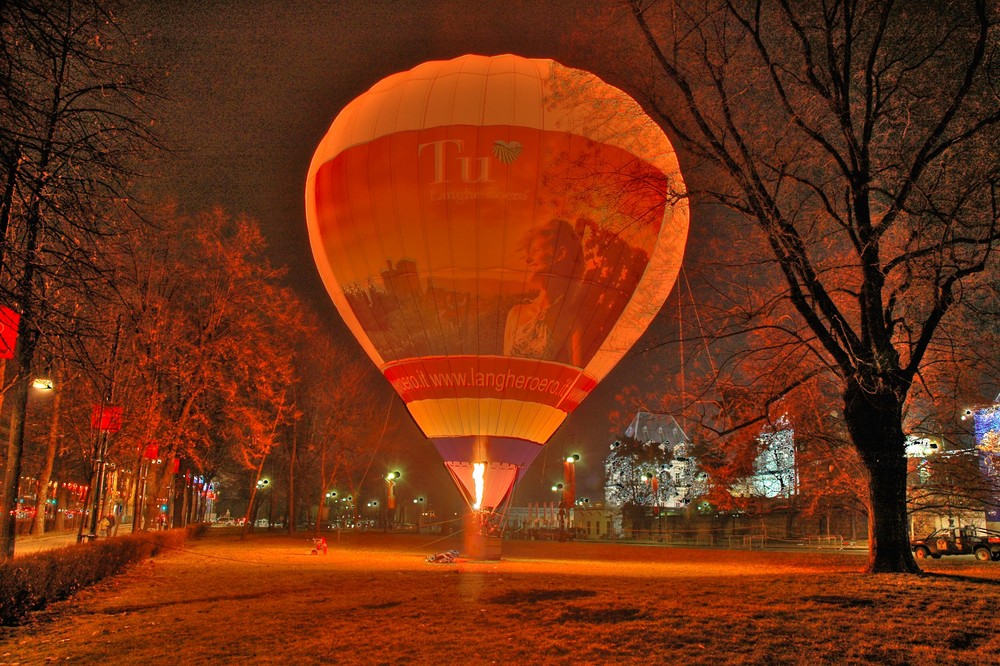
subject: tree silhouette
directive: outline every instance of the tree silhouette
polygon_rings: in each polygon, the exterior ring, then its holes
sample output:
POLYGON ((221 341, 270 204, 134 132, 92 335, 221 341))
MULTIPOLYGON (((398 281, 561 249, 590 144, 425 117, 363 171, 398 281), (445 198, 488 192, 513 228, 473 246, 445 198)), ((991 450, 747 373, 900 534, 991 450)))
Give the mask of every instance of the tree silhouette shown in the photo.
MULTIPOLYGON (((985 2, 899 3, 877 1, 801 4, 775 0, 709 0, 692 4, 627 0, 640 48, 627 59, 631 70, 622 74, 657 121, 680 143, 696 215, 725 217, 709 204, 720 204, 730 212, 736 232, 717 256, 745 269, 734 275, 716 271, 715 304, 724 316, 714 319, 712 337, 745 341, 742 348, 732 345, 720 368, 748 378, 744 404, 775 417, 776 401, 813 381, 835 385, 845 429, 868 474, 870 572, 917 572, 909 547, 906 509, 905 406, 927 363, 958 360, 949 348, 965 344, 963 319, 991 304, 1000 226, 997 196, 1000 162, 996 149, 1000 111, 995 90, 997 35, 996 9, 985 2)), ((732 423, 723 433, 742 422, 733 412, 716 412, 732 423)))
POLYGON ((141 105, 148 89, 140 71, 128 61, 133 45, 104 1, 92 0, 59 5, 31 0, 17 0, 0 5, 0 240, 0 299, 20 313, 20 331, 14 357, 16 372, 11 394, 11 425, 0 504, 0 559, 13 555, 14 518, 23 448, 25 413, 31 370, 39 337, 74 328, 73 313, 56 306, 89 298, 107 266, 99 241, 108 235, 126 232, 130 217, 117 213, 128 206, 129 194, 137 173, 136 158, 156 145, 141 105), (48 299, 54 291, 63 290, 79 295, 75 298, 48 299))

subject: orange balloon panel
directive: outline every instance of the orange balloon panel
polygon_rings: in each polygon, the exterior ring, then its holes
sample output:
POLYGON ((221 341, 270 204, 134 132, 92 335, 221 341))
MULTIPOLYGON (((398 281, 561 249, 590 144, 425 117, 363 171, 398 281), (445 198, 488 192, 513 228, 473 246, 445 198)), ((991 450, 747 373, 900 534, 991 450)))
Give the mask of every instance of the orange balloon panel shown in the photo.
POLYGON ((546 61, 507 56, 467 56, 453 61, 428 63, 380 82, 341 112, 315 154, 308 176, 306 204, 311 243, 320 271, 337 307, 363 347, 405 401, 418 424, 430 438, 488 435, 544 442, 646 328, 668 294, 678 271, 687 232, 687 209, 669 203, 682 186, 670 142, 629 97, 591 75, 546 61))

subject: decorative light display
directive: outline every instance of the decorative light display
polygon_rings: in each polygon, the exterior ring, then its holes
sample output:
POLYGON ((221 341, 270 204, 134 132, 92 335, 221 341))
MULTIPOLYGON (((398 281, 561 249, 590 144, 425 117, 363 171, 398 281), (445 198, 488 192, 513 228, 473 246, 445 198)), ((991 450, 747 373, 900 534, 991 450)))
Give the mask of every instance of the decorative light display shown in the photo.
MULTIPOLYGON (((979 455, 980 466, 984 475, 993 482, 994 487, 1000 485, 1000 406, 995 406, 977 410, 974 414, 975 440, 979 455)), ((987 508, 986 517, 988 522, 1000 522, 1000 492, 996 492, 990 499, 990 504, 987 508)))

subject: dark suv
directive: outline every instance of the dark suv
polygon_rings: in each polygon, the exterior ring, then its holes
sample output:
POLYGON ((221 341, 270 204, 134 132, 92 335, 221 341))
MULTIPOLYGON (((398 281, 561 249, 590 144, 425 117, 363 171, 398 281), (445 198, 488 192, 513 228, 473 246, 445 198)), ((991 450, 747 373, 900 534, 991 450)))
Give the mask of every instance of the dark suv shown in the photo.
POLYGON ((1000 532, 978 527, 967 526, 962 528, 956 527, 939 528, 923 539, 911 540, 911 547, 917 559, 924 559, 928 557, 938 558, 944 555, 957 555, 972 554, 980 561, 1000 561, 1000 532))

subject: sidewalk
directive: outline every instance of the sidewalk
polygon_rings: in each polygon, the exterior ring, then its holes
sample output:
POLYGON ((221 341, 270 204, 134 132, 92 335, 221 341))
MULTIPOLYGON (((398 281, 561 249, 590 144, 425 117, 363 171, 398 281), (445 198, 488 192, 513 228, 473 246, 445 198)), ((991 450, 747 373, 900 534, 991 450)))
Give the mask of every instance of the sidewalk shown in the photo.
POLYGON ((28 535, 17 535, 15 542, 15 557, 30 553, 53 549, 77 544, 77 533, 75 529, 71 531, 50 532, 40 536, 28 535))

